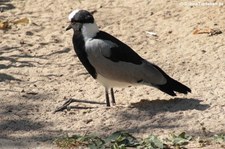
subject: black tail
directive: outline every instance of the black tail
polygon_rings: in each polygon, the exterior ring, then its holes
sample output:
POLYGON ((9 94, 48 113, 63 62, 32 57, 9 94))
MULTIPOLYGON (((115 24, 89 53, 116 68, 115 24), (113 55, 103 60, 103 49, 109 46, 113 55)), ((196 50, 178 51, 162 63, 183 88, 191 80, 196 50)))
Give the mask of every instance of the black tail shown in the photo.
POLYGON ((191 92, 191 89, 179 82, 168 76, 162 69, 155 65, 153 66, 156 67, 164 76, 167 79, 167 83, 163 85, 155 85, 155 87, 156 87, 160 90, 172 96, 176 96, 176 93, 174 91, 181 93, 186 94, 189 92, 191 92))

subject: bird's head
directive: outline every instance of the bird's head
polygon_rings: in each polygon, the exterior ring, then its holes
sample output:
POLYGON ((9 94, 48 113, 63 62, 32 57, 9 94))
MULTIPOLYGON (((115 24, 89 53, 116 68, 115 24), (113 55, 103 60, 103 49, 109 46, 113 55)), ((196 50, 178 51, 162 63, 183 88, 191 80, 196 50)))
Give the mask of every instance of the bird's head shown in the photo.
POLYGON ((68 17, 70 24, 66 29, 67 30, 73 29, 76 32, 81 32, 85 39, 86 38, 92 38, 97 34, 99 30, 98 27, 95 22, 93 15, 89 12, 85 10, 82 10, 78 9, 71 12, 68 17))

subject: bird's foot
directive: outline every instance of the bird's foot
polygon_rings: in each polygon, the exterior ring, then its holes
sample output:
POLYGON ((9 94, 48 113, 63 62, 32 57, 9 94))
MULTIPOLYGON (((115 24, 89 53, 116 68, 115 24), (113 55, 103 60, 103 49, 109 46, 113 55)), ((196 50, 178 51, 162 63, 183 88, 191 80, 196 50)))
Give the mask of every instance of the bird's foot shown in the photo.
POLYGON ((76 100, 71 98, 70 99, 66 101, 63 105, 57 108, 55 108, 57 109, 52 112, 54 113, 65 110, 66 109, 68 109, 68 107, 72 102, 76 102, 76 100))
POLYGON ((71 99, 69 99, 61 106, 55 109, 57 110, 53 111, 53 113, 54 113, 65 110, 66 109, 76 108, 77 109, 83 109, 94 108, 92 107, 86 107, 88 106, 82 107, 77 106, 73 107, 69 107, 70 104, 74 102, 81 103, 96 104, 101 104, 101 105, 106 103, 100 102, 90 101, 86 100, 82 100, 70 98, 71 99))

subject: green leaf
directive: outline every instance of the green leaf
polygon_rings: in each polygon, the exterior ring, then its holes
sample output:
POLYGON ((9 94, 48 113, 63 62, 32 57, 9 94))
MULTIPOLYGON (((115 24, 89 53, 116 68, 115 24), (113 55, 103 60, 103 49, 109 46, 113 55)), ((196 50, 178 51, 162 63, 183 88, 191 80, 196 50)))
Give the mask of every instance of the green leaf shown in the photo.
POLYGON ((171 137, 172 138, 168 139, 172 144, 174 146, 176 146, 187 145, 192 138, 193 137, 185 134, 187 133, 183 132, 178 135, 172 134, 171 133, 171 137))
POLYGON ((89 145, 88 145, 90 149, 104 149, 105 147, 104 148, 105 143, 106 142, 99 137, 95 136, 88 136, 87 140, 88 138, 88 141, 89 145))
POLYGON ((159 140, 157 136, 152 135, 151 134, 148 138, 144 139, 142 143, 140 144, 146 149, 163 149, 163 145, 164 146, 162 141, 160 139, 159 140))
POLYGON ((120 136, 122 136, 120 135, 126 132, 121 131, 117 131, 113 133, 105 139, 104 139, 106 143, 113 141, 114 141, 120 136))
POLYGON ((225 142, 225 134, 217 134, 219 135, 214 135, 214 140, 216 140, 216 142, 225 142))
POLYGON ((139 143, 138 143, 136 138, 131 135, 130 134, 123 131, 118 131, 116 132, 115 132, 109 136, 104 140, 106 144, 112 144, 111 147, 115 147, 113 148, 119 147, 119 149, 121 148, 128 147, 135 147, 139 145, 139 143))

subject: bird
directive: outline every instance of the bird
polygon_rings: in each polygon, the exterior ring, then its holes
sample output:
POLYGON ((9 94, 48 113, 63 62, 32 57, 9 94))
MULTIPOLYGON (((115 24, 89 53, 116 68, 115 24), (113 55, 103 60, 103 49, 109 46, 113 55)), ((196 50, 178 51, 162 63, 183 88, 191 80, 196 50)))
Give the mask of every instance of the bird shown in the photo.
POLYGON ((156 64, 152 63, 138 55, 133 49, 123 42, 115 37, 104 31, 100 30, 96 23, 92 13, 86 10, 80 9, 76 9, 71 12, 68 17, 70 25, 65 29, 68 30, 73 29, 72 43, 76 54, 78 58, 83 65, 87 71, 92 77, 103 85, 105 89, 106 106, 116 105, 113 87, 125 87, 133 85, 145 85, 149 86, 154 87, 167 94, 175 97, 177 93, 187 94, 191 92, 190 88, 169 76, 169 75, 158 66, 156 64), (111 96, 111 105, 110 102, 110 94, 111 96))

